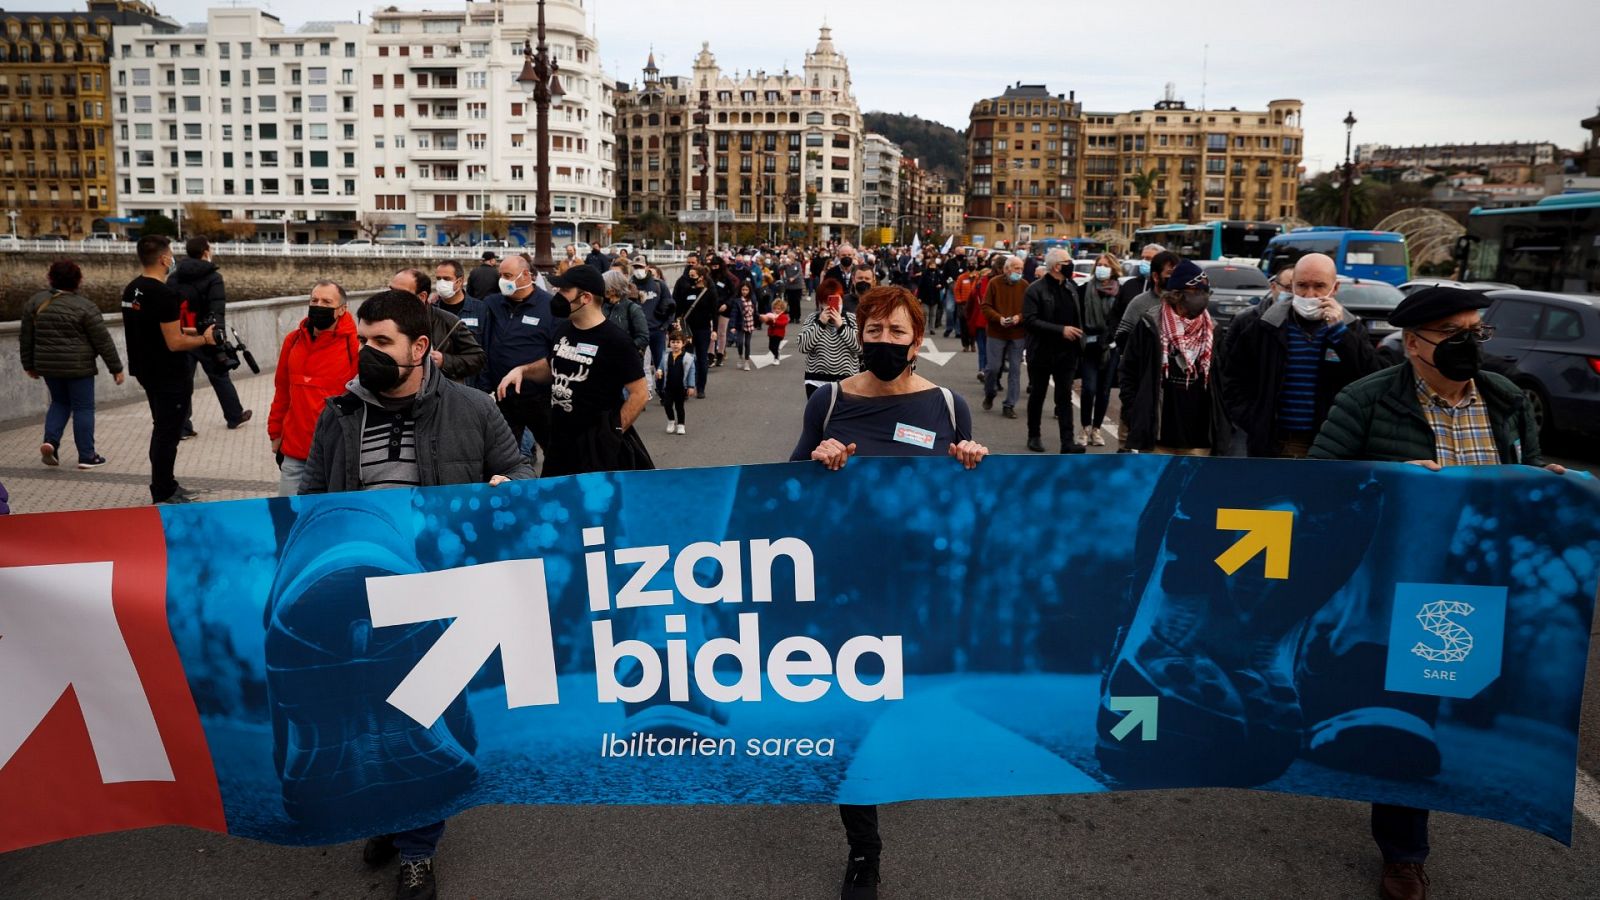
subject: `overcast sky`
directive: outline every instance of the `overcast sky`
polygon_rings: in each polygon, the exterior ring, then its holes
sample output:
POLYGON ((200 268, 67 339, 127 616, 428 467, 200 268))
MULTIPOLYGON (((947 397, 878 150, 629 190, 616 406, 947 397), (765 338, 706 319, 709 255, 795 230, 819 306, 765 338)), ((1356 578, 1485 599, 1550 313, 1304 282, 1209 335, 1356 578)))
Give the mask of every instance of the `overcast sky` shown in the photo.
MULTIPOLYGON (((1352 109, 1358 119, 1354 142, 1404 144, 1537 140, 1576 150, 1586 136, 1577 123, 1600 107, 1600 5, 1593 0, 1465 0, 1444 4, 1391 0, 1346 0, 1333 4, 1240 0, 1103 4, 1042 0, 1009 7, 993 7, 971 0, 922 0, 914 4, 884 0, 674 0, 585 0, 609 77, 635 81, 651 46, 665 74, 688 74, 701 42, 708 40, 723 70, 799 68, 825 16, 839 51, 847 56, 860 108, 922 115, 962 129, 972 103, 1018 80, 1045 84, 1054 92, 1075 91, 1089 111, 1149 108, 1170 80, 1190 107, 1208 107, 1259 110, 1274 98, 1297 98, 1305 102, 1306 164, 1312 172, 1339 164, 1344 150, 1343 117, 1352 109), (1138 21, 1116 10, 1139 10, 1138 21)), ((391 5, 311 0, 273 0, 262 4, 290 27, 391 5)), ((184 22, 204 21, 208 0, 153 0, 161 12, 184 22)), ((13 0, 12 9, 82 8, 82 0, 13 0)), ((404 8, 452 8, 459 0, 395 3, 404 8)))

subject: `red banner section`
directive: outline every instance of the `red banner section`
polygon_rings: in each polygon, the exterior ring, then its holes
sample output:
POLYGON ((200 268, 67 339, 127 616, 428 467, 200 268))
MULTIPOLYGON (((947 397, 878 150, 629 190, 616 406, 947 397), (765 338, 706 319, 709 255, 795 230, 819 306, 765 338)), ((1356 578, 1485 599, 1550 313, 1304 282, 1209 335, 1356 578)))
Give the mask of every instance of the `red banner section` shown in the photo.
POLYGON ((0 820, 0 853, 81 835, 169 824, 183 824, 225 833, 223 806, 205 737, 168 624, 166 609, 166 549, 159 512, 146 508, 0 517, 0 792, 7 812, 0 820))

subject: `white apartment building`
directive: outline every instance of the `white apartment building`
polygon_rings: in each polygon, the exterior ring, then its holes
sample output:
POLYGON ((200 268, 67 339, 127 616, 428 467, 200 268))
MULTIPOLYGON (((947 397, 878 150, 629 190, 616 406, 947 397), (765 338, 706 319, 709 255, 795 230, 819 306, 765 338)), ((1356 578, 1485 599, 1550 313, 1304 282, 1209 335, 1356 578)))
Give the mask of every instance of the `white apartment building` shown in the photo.
MULTIPOLYGON (((486 210, 505 214, 511 244, 533 244, 536 149, 535 108, 530 94, 516 80, 522 71, 524 41, 536 46, 535 0, 494 0, 435 11, 386 9, 372 13, 372 30, 366 37, 359 75, 365 134, 358 157, 361 210, 388 219, 392 234, 435 242, 477 240, 486 210)), ((555 247, 576 239, 608 244, 614 217, 615 152, 613 86, 603 74, 596 40, 589 34, 582 0, 547 0, 546 11, 547 45, 559 65, 558 80, 565 94, 550 109, 550 187, 555 247)))
POLYGON ((892 234, 886 239, 882 237, 880 229, 894 229, 899 204, 898 187, 900 163, 903 153, 900 147, 884 136, 869 132, 863 139, 863 168, 861 201, 863 242, 871 244, 884 240, 892 241, 892 234))
POLYGON ((113 154, 121 216, 161 214, 180 222, 185 204, 206 204, 227 220, 254 222, 259 236, 302 242, 354 237, 361 204, 360 160, 363 134, 358 76, 366 27, 353 23, 314 22, 289 32, 276 17, 252 7, 209 9, 206 23, 189 25, 178 33, 158 33, 148 25, 114 27, 112 60, 113 154))

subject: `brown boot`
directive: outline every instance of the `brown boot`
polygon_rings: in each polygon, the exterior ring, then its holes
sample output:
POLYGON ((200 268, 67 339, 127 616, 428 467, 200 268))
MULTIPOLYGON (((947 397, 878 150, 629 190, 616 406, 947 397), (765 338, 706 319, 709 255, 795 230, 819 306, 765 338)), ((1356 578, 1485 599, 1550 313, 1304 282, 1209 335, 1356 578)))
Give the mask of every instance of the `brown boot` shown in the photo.
POLYGON ((1384 865, 1380 885, 1380 897, 1384 900, 1427 900, 1429 880, 1422 863, 1389 863, 1384 865))

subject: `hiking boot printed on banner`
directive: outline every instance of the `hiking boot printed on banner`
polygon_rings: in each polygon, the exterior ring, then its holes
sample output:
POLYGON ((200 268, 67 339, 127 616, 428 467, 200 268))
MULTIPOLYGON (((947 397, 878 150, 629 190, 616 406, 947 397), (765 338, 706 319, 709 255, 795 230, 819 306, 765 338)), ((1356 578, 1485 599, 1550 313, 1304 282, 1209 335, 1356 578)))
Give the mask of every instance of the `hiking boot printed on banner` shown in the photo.
POLYGON ((1295 660, 1307 620, 1333 596, 1361 563, 1368 535, 1381 508, 1380 487, 1373 481, 1346 495, 1294 502, 1282 497, 1252 495, 1247 484, 1197 482, 1193 464, 1175 460, 1166 469, 1139 526, 1140 557, 1154 562, 1134 574, 1128 599, 1136 608, 1129 626, 1118 634, 1098 711, 1096 755, 1106 773, 1130 786, 1151 787, 1177 783, 1257 786, 1283 775, 1299 752, 1305 723, 1295 682, 1295 660), (1146 712, 1160 724, 1148 723, 1145 731, 1121 726, 1131 717, 1146 712))
POLYGON ((419 573, 410 523, 409 491, 384 492, 378 504, 369 492, 357 506, 333 497, 306 503, 288 537, 266 611, 265 652, 276 767, 281 779, 285 813, 302 824, 334 823, 355 818, 383 819, 398 809, 413 811, 449 802, 472 784, 477 775, 476 736, 464 692, 431 727, 424 727, 384 700, 437 640, 447 623, 435 622, 374 630, 368 608, 367 577, 419 573))

